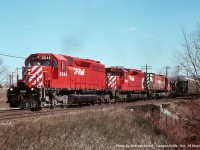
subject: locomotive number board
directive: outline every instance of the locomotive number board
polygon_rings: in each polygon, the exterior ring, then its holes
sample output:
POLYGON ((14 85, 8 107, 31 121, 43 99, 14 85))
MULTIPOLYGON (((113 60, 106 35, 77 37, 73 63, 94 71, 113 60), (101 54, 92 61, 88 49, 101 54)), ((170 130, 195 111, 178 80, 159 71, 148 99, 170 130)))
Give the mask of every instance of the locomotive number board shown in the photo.
POLYGON ((33 55, 32 60, 37 60, 41 58, 43 60, 50 60, 50 56, 44 56, 40 57, 38 56, 34 56, 33 55))
POLYGON ((50 60, 50 56, 42 56, 42 60, 50 60))

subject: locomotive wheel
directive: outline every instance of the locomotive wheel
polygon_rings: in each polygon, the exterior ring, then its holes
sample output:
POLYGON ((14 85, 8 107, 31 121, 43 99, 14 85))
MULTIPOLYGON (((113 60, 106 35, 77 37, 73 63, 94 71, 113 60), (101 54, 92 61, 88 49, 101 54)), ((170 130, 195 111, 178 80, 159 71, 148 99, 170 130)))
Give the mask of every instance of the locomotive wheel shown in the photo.
POLYGON ((100 105, 102 104, 102 102, 100 98, 97 103, 100 105))
POLYGON ((124 101, 122 102, 126 103, 127 102, 127 98, 124 98, 124 101))
POLYGON ((31 111, 38 111, 42 110, 42 107, 40 106, 36 108, 31 108, 31 111))
POLYGON ((92 102, 91 105, 94 106, 94 102, 92 102))
POLYGON ((112 100, 108 103, 112 104, 116 104, 115 103, 120 101, 116 100, 116 98, 112 100))
POLYGON ((31 111, 37 111, 42 109, 40 105, 40 102, 36 101, 38 100, 35 100, 34 96, 29 96, 28 100, 31 105, 31 108, 30 107, 31 111), (32 104, 33 104, 35 105, 33 107, 32 104), (33 102, 34 102, 35 103, 33 103, 33 102))
POLYGON ((17 105, 16 101, 17 101, 16 97, 14 96, 13 95, 10 99, 10 107, 16 107, 17 105))
POLYGON ((67 107, 68 103, 68 96, 65 96, 64 100, 63 101, 61 106, 60 107, 62 108, 67 107))
POLYGON ((29 109, 32 111, 36 111, 38 109, 34 108, 29 109))
POLYGON ((38 110, 42 110, 42 108, 43 107, 39 106, 38 110))

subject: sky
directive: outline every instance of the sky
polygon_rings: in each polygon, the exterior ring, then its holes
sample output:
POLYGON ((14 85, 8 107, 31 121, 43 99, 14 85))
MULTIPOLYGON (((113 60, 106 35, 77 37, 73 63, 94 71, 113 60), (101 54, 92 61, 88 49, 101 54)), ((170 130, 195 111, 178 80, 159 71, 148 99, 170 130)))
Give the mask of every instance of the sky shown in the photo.
MULTIPOLYGON (((162 70, 163 66, 169 66, 172 68, 176 66, 173 54, 174 51, 182 48, 182 28, 187 32, 191 32, 195 30, 196 26, 200 19, 200 0, 15 0, 0 0, 0 53, 18 56, 26 58, 33 53, 40 53, 45 52, 69 55, 75 57, 95 59, 104 63, 107 67, 112 66, 123 66, 129 68, 139 69, 146 64, 153 67, 151 72, 157 72, 162 70)), ((25 59, 19 59, 2 56, 0 56, 8 67, 10 71, 15 71, 16 67, 22 67, 25 59)))

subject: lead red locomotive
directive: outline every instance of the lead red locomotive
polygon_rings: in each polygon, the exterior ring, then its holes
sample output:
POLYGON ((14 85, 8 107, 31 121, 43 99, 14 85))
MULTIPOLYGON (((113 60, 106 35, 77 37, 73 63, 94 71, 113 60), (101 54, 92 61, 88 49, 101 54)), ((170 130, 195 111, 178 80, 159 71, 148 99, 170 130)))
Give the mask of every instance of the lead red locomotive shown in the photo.
POLYGON ((92 104, 99 103, 124 102, 139 99, 143 99, 155 97, 169 96, 169 80, 165 76, 152 74, 146 74, 139 70, 132 69, 128 69, 121 67, 113 67, 105 68, 105 65, 97 61, 89 59, 83 59, 60 54, 44 53, 39 53, 37 54, 31 54, 25 61, 25 65, 22 69, 22 79, 17 81, 17 87, 11 86, 8 91, 8 101, 11 107, 30 108, 34 111, 46 106, 63 106, 73 104, 89 103, 92 104))

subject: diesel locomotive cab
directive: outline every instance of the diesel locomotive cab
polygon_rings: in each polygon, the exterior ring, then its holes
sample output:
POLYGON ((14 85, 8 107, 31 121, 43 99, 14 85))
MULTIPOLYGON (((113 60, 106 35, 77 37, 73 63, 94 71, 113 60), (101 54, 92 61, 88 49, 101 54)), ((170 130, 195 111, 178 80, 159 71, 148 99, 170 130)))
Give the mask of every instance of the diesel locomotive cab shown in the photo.
POLYGON ((31 88, 33 86, 40 88, 44 87, 46 83, 45 82, 47 75, 48 77, 48 72, 51 71, 52 67, 52 58, 50 54, 34 54, 36 55, 31 55, 26 59, 25 64, 25 65, 22 70, 22 81, 27 84, 28 87, 31 88))
POLYGON ((17 86, 15 87, 12 85, 8 91, 7 95, 8 99, 9 104, 10 102, 10 107, 19 107, 23 109, 26 108, 37 109, 35 110, 40 109, 41 103, 44 99, 45 95, 45 93, 44 89, 49 87, 50 85, 50 79, 48 79, 48 72, 52 72, 53 67, 56 71, 57 61, 51 54, 31 54, 25 61, 25 66, 22 67, 22 79, 17 81, 17 86))

